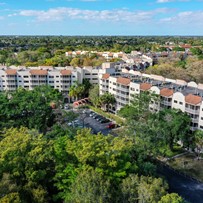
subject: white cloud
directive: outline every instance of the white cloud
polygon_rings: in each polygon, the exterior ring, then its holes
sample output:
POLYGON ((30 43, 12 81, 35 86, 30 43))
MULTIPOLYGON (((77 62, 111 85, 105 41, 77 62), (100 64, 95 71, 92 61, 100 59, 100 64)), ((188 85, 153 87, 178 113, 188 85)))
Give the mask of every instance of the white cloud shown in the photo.
POLYGON ((158 0, 155 2, 160 3, 164 3, 177 2, 189 2, 191 0, 158 0))
POLYGON ((157 3, 166 3, 174 1, 175 0, 157 0, 157 3))
POLYGON ((140 23, 144 21, 151 21, 157 14, 170 12, 171 10, 166 8, 154 9, 156 10, 148 11, 130 11, 126 9, 108 10, 85 10, 73 8, 63 7, 61 8, 57 8, 46 10, 48 11, 42 10, 23 10, 18 13, 19 16, 33 17, 38 21, 56 21, 68 19, 74 19, 91 20, 96 21, 94 20, 113 21, 122 21, 127 22, 140 23))
POLYGON ((168 18, 164 18, 159 22, 162 22, 167 23, 171 25, 182 26, 187 26, 189 30, 191 27, 198 26, 203 26, 203 20, 202 22, 203 16, 203 11, 184 11, 186 12, 181 12, 174 16, 168 18))

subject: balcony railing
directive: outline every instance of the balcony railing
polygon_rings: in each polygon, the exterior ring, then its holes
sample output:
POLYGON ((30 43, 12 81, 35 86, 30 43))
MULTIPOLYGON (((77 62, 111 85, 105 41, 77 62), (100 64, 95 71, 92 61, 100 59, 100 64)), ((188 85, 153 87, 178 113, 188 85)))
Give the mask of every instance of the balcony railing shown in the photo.
POLYGON ((161 102, 160 100, 160 103, 166 106, 172 106, 172 101, 166 101, 162 100, 161 102))
POLYGON ((197 127, 190 127, 190 130, 193 131, 197 130, 199 128, 197 127))
POLYGON ((199 111, 201 111, 199 109, 197 110, 189 108, 186 107, 185 110, 185 112, 187 112, 191 114, 199 115, 199 111))
POLYGON ((117 89, 118 89, 125 92, 129 92, 129 88, 125 88, 119 87, 117 85, 117 89))
POLYGON ((191 118, 192 122, 194 123, 198 123, 199 121, 199 117, 195 118, 191 118))

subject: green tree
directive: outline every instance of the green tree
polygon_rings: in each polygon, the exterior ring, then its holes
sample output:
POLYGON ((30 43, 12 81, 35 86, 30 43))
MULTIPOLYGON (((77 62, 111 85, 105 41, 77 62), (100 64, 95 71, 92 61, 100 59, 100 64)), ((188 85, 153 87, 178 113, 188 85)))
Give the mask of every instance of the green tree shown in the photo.
POLYGON ((77 100, 83 96, 81 95, 84 95, 86 91, 85 86, 84 84, 79 84, 79 83, 77 80, 70 88, 69 92, 69 96, 75 98, 77 100))
POLYGON ((96 169, 96 171, 100 172, 106 175, 115 179, 119 179, 126 176, 130 171, 135 171, 137 168, 136 163, 131 163, 131 156, 130 152, 132 147, 132 143, 131 140, 124 137, 114 137, 110 135, 105 136, 101 134, 93 135, 91 133, 87 128, 83 130, 79 131, 77 135, 73 141, 69 140, 67 144, 67 148, 66 149, 69 154, 75 157, 78 162, 83 165, 87 165, 96 169))
POLYGON ((80 67, 81 65, 81 59, 79 58, 73 58, 70 63, 71 66, 76 67, 80 67))
POLYGON ((163 179, 159 178, 147 177, 141 176, 140 181, 138 188, 138 195, 139 203, 155 203, 159 201, 162 197, 164 195, 168 192, 165 191, 168 189, 168 185, 163 179))
POLYGON ((109 93, 105 93, 101 95, 100 98, 100 102, 102 106, 103 106, 106 111, 110 111, 109 110, 110 105, 114 105, 116 103, 116 99, 115 99, 114 95, 113 95, 109 93))
POLYGON ((127 178, 123 179, 121 185, 120 184, 121 190, 121 202, 126 203, 133 203, 138 202, 138 188, 140 180, 138 176, 139 175, 130 174, 127 178))
MULTIPOLYGON (((10 174, 10 177, 13 181, 18 186, 20 195, 25 202, 46 202, 49 200, 48 191, 54 192, 52 184, 53 168, 53 159, 51 151, 52 141, 48 141, 44 139, 42 135, 35 131, 29 131, 28 129, 24 128, 17 129, 13 128, 14 129, 7 129, 6 132, 1 136, 3 137, 0 143, 0 177, 5 173, 10 174)), ((15 185, 13 186, 15 190, 15 185)), ((5 186, 5 180, 4 183, 5 186)))
MULTIPOLYGON (((19 187, 11 180, 11 175, 7 173, 4 173, 1 180, 0 181, 0 197, 2 197, 6 196, 11 193, 17 193, 19 191, 19 187)), ((1 203, 1 199, 0 201, 1 203)))
POLYGON ((184 199, 177 194, 175 193, 170 193, 172 194, 168 194, 164 195, 158 203, 186 203, 186 201, 184 201, 184 199))
POLYGON ((196 151, 198 159, 199 160, 200 155, 203 148, 203 131, 201 130, 197 130, 196 132, 195 130, 194 142, 196 149, 196 151))
POLYGON ((19 193, 10 193, 6 195, 5 196, 0 198, 0 203, 19 203, 24 202, 20 200, 20 196, 19 193))
POLYGON ((140 203, 144 202, 145 203, 155 203, 159 201, 162 197, 164 195, 167 193, 168 186, 166 182, 160 178, 156 178, 143 176, 139 177, 139 176, 134 174, 130 174, 127 178, 123 179, 123 180, 120 187, 121 187, 121 202, 126 203, 133 203, 135 202, 140 203))
POLYGON ((1 100, 4 102, 1 106, 0 113, 0 117, 5 117, 1 123, 1 127, 7 127, 7 128, 24 126, 31 129, 33 128, 37 129, 41 132, 46 133, 47 128, 52 126, 54 123, 54 116, 52 108, 50 106, 50 102, 53 101, 59 102, 58 101, 61 97, 61 93, 47 86, 41 86, 43 87, 38 87, 31 91, 20 88, 14 92, 7 95, 2 94, 1 100))
POLYGON ((89 203, 110 203, 111 201, 111 188, 110 181, 105 178, 101 173, 99 173, 92 169, 91 169, 87 171, 83 171, 79 173, 76 179, 71 186, 70 191, 70 198, 67 202, 89 203))
POLYGON ((184 146, 186 146, 188 147, 191 141, 191 137, 189 136, 190 126, 191 119, 190 118, 187 114, 180 111, 181 110, 173 109, 165 109, 161 111, 160 111, 158 115, 158 123, 156 123, 160 126, 157 129, 161 130, 161 132, 164 136, 165 140, 165 143, 169 145, 170 150, 174 151, 173 150, 173 146, 174 142, 176 142, 180 140, 183 142, 184 146))
POLYGON ((84 95, 82 96, 87 97, 88 96, 90 88, 92 87, 92 85, 88 79, 83 79, 82 85, 84 86, 84 94, 83 92, 84 95))
POLYGON ((92 104, 96 107, 98 107, 100 105, 99 92, 99 85, 94 85, 89 91, 89 98, 92 104))

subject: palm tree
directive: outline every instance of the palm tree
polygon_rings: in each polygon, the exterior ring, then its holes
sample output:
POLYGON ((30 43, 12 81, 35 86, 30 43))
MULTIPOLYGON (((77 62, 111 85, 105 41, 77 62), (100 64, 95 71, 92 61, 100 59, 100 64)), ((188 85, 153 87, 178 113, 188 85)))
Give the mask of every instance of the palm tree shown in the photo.
POLYGON ((109 111, 109 106, 115 104, 116 103, 116 99, 115 99, 114 95, 113 95, 109 93, 103 93, 105 94, 101 95, 100 100, 102 106, 104 106, 106 111, 109 111))

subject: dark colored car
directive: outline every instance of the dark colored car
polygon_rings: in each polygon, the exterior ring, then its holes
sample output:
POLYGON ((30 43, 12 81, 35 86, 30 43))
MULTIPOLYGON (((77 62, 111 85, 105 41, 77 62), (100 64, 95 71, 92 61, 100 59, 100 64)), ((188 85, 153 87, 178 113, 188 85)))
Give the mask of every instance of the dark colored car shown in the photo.
POLYGON ((99 121, 105 118, 103 116, 99 116, 99 117, 95 119, 98 121, 99 121))
POLYGON ((98 121, 101 123, 108 123, 110 121, 108 119, 104 118, 98 121))
POLYGON ((99 115, 95 113, 92 117, 92 118, 96 119, 95 118, 99 116, 99 115))
POLYGON ((101 117, 100 115, 97 115, 92 117, 95 119, 97 119, 101 117))
POLYGON ((107 128, 112 129, 116 127, 116 124, 114 123, 110 123, 107 127, 107 128))

